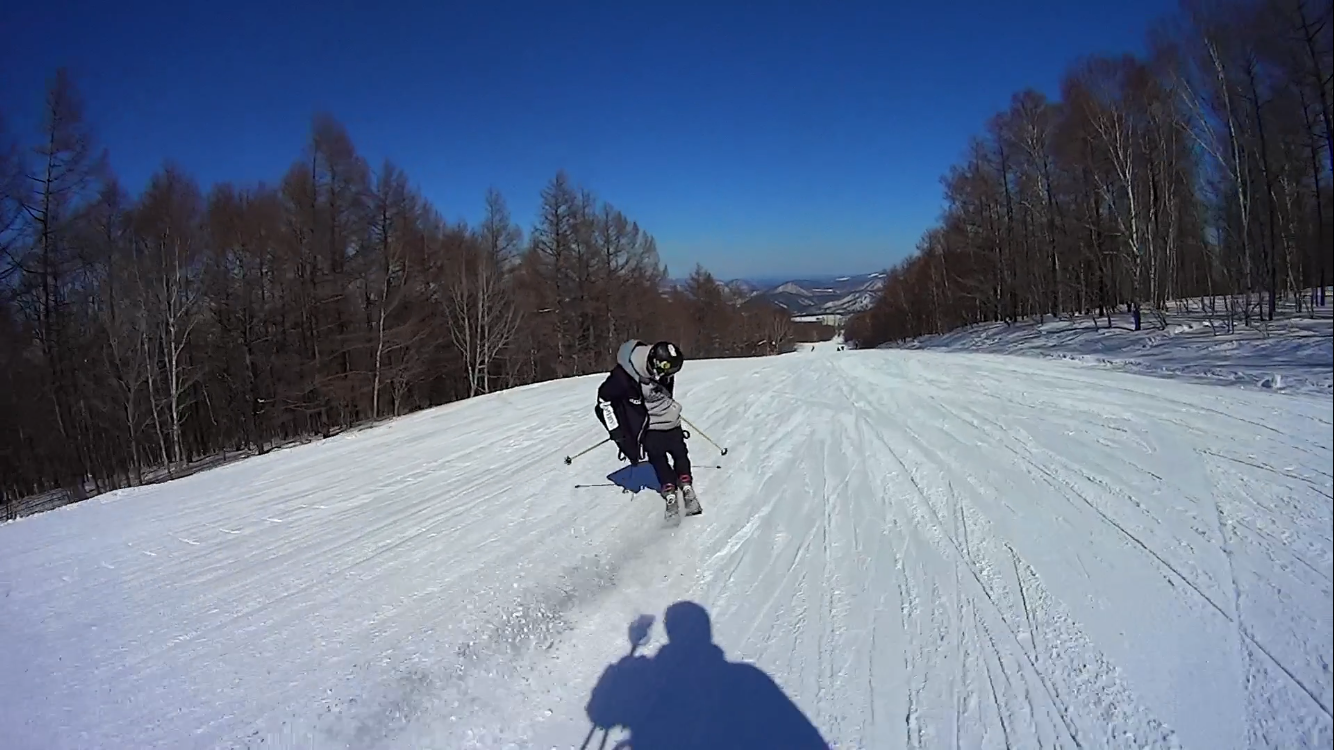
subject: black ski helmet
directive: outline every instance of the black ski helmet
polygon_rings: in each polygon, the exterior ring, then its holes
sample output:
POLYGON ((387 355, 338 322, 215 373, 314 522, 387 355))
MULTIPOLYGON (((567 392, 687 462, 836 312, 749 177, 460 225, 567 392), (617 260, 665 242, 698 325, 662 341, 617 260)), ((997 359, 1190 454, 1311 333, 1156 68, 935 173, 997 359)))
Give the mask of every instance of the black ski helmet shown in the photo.
POLYGON ((648 367, 652 376, 659 379, 674 375, 680 371, 684 361, 684 357, 678 346, 671 342, 665 341, 659 341, 651 347, 647 360, 648 367))

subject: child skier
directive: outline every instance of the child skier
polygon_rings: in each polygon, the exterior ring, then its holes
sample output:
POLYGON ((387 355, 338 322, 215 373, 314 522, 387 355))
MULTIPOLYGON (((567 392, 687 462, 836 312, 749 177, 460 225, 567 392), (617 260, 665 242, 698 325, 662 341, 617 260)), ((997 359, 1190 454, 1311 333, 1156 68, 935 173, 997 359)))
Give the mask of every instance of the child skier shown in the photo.
POLYGON ((674 399, 674 379, 685 360, 679 348, 671 342, 661 341, 651 345, 633 338, 619 347, 615 365, 598 390, 595 414, 625 457, 635 466, 641 461, 641 448, 657 477, 666 506, 666 517, 670 520, 678 516, 678 488, 688 516, 703 512, 693 488, 690 462, 680 418, 681 405, 674 399))

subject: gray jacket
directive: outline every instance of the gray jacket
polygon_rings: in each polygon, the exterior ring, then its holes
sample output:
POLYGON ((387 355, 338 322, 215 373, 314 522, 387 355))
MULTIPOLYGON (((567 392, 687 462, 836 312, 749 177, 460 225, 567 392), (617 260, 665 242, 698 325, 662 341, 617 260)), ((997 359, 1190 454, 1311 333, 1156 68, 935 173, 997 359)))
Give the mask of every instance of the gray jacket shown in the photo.
POLYGON ((672 392, 649 375, 647 360, 651 346, 637 340, 629 340, 619 348, 616 362, 638 381, 643 395, 643 403, 648 415, 647 430, 668 430, 681 426, 680 416, 681 406, 673 397, 672 392))

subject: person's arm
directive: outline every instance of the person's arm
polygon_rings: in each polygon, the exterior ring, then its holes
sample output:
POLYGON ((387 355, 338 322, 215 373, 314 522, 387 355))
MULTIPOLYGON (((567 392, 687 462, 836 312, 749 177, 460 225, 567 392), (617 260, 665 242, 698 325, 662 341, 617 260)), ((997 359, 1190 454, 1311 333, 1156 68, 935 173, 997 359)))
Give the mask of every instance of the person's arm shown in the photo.
POLYGON ((595 414, 619 449, 621 453, 634 463, 638 463, 641 457, 641 452, 635 435, 631 430, 631 422, 629 410, 629 402, 632 397, 613 374, 607 377, 599 387, 597 396, 598 402, 595 408, 595 414))

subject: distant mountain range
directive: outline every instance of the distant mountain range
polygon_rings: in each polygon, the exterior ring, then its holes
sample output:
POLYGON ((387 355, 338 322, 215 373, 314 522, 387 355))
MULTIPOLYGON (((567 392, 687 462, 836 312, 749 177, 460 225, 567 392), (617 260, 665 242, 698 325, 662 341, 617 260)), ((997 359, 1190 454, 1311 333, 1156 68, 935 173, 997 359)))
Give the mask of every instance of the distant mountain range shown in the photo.
POLYGON ((869 309, 875 301, 887 274, 876 272, 864 274, 838 276, 830 275, 793 279, 781 277, 755 277, 729 280, 727 285, 743 293, 749 298, 761 297, 796 316, 827 315, 850 315, 869 309))

